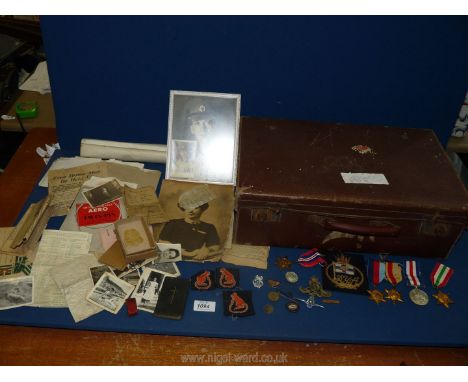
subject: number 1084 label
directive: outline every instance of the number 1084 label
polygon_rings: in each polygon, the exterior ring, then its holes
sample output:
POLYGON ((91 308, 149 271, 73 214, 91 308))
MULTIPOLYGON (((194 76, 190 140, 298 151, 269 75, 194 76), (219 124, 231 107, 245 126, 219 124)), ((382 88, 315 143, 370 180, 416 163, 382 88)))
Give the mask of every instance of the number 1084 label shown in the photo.
POLYGON ((207 301, 195 300, 193 309, 194 311, 203 312, 215 312, 216 302, 214 301, 207 301))

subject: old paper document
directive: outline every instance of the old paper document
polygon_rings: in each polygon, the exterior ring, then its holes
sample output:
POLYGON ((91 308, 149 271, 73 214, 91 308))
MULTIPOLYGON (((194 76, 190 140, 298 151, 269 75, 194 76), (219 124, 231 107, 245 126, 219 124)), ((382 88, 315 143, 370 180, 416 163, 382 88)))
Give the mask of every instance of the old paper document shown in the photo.
POLYGON ((49 272, 55 266, 66 263, 80 256, 88 255, 91 242, 91 235, 84 232, 73 232, 53 230, 45 230, 40 241, 32 271, 32 275, 35 281, 34 290, 34 305, 41 307, 66 307, 67 303, 61 289, 60 289, 52 278, 49 272))
POLYGON ((156 224, 168 221, 168 219, 155 194, 155 190, 151 186, 141 187, 142 188, 132 189, 128 187, 124 187, 125 202, 127 209, 127 213, 129 217, 139 216, 144 218, 148 224, 156 224))
POLYGON ((137 168, 134 166, 111 162, 98 162, 76 167, 69 169, 65 169, 49 171, 48 179, 49 187, 49 194, 51 197, 51 205, 56 206, 57 215, 65 215, 78 194, 83 183, 92 177, 99 177, 103 178, 110 177, 119 179, 120 181, 134 183, 140 186, 150 186, 156 189, 161 173, 155 170, 148 170, 137 168))
POLYGON ((62 291, 69 309, 75 322, 81 321, 95 314, 99 313, 102 309, 93 304, 89 303, 86 298, 90 291, 93 289, 94 285, 90 270, 91 267, 95 267, 100 265, 98 261, 92 256, 81 256, 64 264, 53 267, 50 271, 51 276, 62 291))
POLYGON ((265 246, 255 246, 232 244, 231 248, 224 251, 223 255, 221 260, 225 262, 241 266, 246 266, 253 267, 261 269, 267 269, 267 264, 269 252, 269 247, 265 246))

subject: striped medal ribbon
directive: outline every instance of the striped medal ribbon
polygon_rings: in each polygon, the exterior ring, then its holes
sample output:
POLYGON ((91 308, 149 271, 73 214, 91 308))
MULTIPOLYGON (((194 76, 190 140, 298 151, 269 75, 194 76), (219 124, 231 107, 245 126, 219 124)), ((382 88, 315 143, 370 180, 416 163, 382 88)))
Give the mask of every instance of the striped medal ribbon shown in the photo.
POLYGON ((386 277, 389 282, 394 286, 395 286, 402 281, 403 277, 402 273, 402 269, 399 263, 390 262, 386 262, 385 265, 386 273, 386 277))
POLYGON ((446 286, 452 276, 454 272, 455 271, 451 268, 447 266, 440 263, 437 263, 434 268, 430 276, 431 281, 434 286, 434 287, 439 288, 446 286))
POLYGON ((373 274, 372 276, 373 284, 376 285, 380 284, 385 278, 386 273, 386 269, 385 262, 382 262, 377 260, 373 260, 373 274))
POLYGON ((409 293, 410 300, 415 304, 421 306, 427 305, 429 301, 429 297, 426 292, 420 289, 421 283, 418 276, 417 267, 416 261, 406 261, 406 265, 405 269, 406 271, 406 275, 408 279, 410 284, 414 287, 409 293))

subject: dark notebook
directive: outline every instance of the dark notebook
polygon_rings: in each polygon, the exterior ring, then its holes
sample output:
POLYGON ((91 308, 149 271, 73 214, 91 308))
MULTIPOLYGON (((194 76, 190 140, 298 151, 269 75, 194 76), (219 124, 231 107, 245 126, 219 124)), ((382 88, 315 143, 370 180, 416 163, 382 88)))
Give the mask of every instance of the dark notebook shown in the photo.
POLYGON ((156 317, 171 319, 182 319, 184 312, 189 289, 190 287, 190 281, 186 279, 166 277, 163 284, 154 313, 156 317))

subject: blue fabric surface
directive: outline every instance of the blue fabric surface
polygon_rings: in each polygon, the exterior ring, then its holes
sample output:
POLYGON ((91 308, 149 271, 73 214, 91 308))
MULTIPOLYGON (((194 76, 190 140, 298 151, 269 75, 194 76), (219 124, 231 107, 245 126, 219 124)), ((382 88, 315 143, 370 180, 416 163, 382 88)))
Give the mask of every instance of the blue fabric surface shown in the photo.
POLYGON ((63 148, 75 149, 83 138, 90 138, 151 143, 166 143, 167 137, 169 90, 180 90, 235 93, 242 94, 241 115, 277 118, 434 129, 444 145, 449 137, 465 95, 468 82, 468 50, 464 49, 468 36, 467 17, 374 17, 370 16, 322 17, 94 17, 43 16, 41 24, 54 100, 59 138, 63 148))
MULTIPOLYGON (((455 302, 447 309, 440 305, 430 295, 430 304, 422 307, 414 305, 408 298, 409 286, 404 282, 399 284, 397 288, 401 293, 405 302, 394 305, 390 302, 378 306, 365 296, 334 292, 332 298, 342 301, 337 305, 326 305, 325 309, 315 308, 308 310, 303 304, 299 313, 288 313, 285 308, 286 301, 271 302, 266 298, 270 289, 265 281, 270 278, 282 281, 282 289, 302 297, 297 287, 306 285, 309 278, 314 275, 320 277, 320 268, 308 269, 292 266, 301 278, 296 286, 291 286, 284 280, 284 271, 280 271, 274 264, 276 257, 285 256, 295 260, 305 249, 271 248, 268 271, 240 266, 240 288, 246 290, 252 290, 256 316, 234 319, 222 315, 222 289, 206 292, 190 291, 183 320, 175 321, 157 318, 146 312, 140 312, 134 317, 128 317, 124 307, 117 315, 102 312, 79 323, 75 324, 68 310, 24 307, 0 312, 0 323, 17 325, 94 330, 196 336, 325 342, 444 346, 468 346, 468 304, 465 299, 468 294, 468 258, 466 254, 468 247, 468 234, 464 233, 450 255, 443 263, 455 269, 454 275, 445 290, 455 302), (216 313, 192 312, 194 299, 217 301, 216 313), (253 288, 252 281, 256 274, 263 275, 265 284, 261 289, 253 288), (263 313, 263 306, 268 303, 274 306, 274 313, 269 315, 263 313)), ((431 295, 435 292, 428 277, 437 260, 425 259, 417 260, 422 273, 421 280, 425 285, 424 290, 431 295)), ((179 266, 183 277, 189 277, 202 269, 215 269, 219 263, 200 264, 181 262, 179 266)), ((24 208, 45 195, 46 189, 35 188, 24 208)), ((58 228, 63 218, 53 218, 49 224, 49 228, 58 228)), ((402 263, 409 258, 401 257, 391 258, 402 263)), ((366 255, 366 263, 370 262, 376 255, 366 255)), ((60 155, 69 156, 77 153, 61 151, 60 155)), ((384 282, 379 289, 390 288, 389 284, 384 282)), ((161 169, 161 165, 147 165, 151 167, 161 169)))

